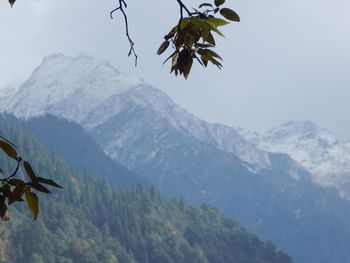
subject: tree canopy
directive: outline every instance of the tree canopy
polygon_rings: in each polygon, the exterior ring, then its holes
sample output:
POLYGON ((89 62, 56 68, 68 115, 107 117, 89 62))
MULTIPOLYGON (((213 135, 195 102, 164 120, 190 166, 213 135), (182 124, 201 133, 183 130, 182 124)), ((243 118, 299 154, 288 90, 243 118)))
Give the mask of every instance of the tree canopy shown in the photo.
MULTIPOLYGON (((256 236, 249 233, 237 222, 224 216, 217 209, 207 205, 191 206, 181 199, 170 199, 165 197, 152 186, 135 185, 131 187, 115 187, 102 177, 86 174, 79 174, 60 160, 46 151, 37 142, 34 136, 28 136, 28 127, 26 123, 11 116, 0 116, 0 129, 3 135, 17 141, 17 146, 23 150, 22 155, 33 161, 31 166, 41 173, 65 185, 65 191, 57 191, 48 198, 43 198, 40 205, 43 212, 39 222, 32 223, 24 214, 22 206, 13 207, 11 214, 15 219, 9 224, 0 224, 0 263, 15 263, 115 263, 119 262, 130 263, 158 263, 172 263, 176 262, 187 263, 225 263, 292 263, 291 259, 269 242, 262 241, 256 236)), ((10 159, 0 155, 1 164, 11 166, 10 159)))

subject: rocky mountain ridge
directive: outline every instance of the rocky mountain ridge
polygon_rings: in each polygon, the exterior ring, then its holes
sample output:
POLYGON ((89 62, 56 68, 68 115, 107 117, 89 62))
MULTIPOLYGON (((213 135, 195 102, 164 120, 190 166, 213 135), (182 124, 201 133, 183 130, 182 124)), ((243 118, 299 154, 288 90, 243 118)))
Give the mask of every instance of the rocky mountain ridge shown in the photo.
POLYGON ((304 167, 312 174, 313 181, 323 187, 334 187, 338 189, 341 196, 350 200, 350 141, 341 139, 334 133, 320 127, 309 121, 295 122, 297 121, 290 121, 272 129, 265 134, 261 134, 248 132, 242 129, 239 129, 240 134, 252 143, 262 150, 271 152, 287 154, 304 167))

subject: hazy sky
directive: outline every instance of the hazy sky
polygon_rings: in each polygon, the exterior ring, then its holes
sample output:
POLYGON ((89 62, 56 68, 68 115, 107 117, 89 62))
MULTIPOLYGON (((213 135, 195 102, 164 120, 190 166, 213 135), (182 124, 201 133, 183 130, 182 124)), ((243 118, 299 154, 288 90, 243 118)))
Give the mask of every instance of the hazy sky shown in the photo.
MULTIPOLYGON (((188 81, 169 75, 169 65, 162 66, 163 57, 158 57, 155 53, 163 37, 176 22, 178 18, 178 7, 175 0, 158 0, 142 1, 128 0, 129 8, 130 29, 136 44, 136 48, 139 55, 139 67, 133 68, 133 58, 127 58, 128 46, 127 40, 123 36, 124 25, 120 16, 113 20, 109 19, 109 11, 114 8, 117 0, 19 0, 14 9, 10 9, 6 0, 0 1, 0 86, 11 84, 18 84, 25 80, 45 55, 60 52, 69 55, 85 52, 94 56, 107 59, 123 72, 140 76, 153 85, 164 90, 177 102, 195 114, 209 121, 244 127, 248 129, 261 131, 289 120, 311 120, 350 139, 350 102, 350 17, 348 13, 350 9, 350 2, 346 0, 271 0, 257 1, 247 0, 235 1, 227 0, 227 5, 236 10, 241 16, 242 22, 232 24, 223 28, 226 37, 218 42, 218 52, 224 57, 224 69, 220 71, 214 68, 204 70, 197 64, 188 81)), ((200 1, 183 0, 189 5, 197 6, 200 1)))

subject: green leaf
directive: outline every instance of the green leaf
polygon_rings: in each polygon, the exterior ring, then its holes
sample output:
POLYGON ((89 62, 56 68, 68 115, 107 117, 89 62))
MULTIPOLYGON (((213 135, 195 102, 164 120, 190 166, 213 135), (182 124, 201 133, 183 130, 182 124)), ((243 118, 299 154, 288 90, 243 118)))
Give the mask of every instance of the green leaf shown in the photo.
POLYGON ((13 7, 13 6, 16 1, 17 0, 9 0, 10 6, 13 7))
POLYGON ((180 33, 176 35, 174 39, 174 44, 176 48, 180 47, 183 43, 184 39, 183 41, 183 35, 184 34, 180 33))
POLYGON ((220 69, 222 69, 222 64, 213 57, 212 56, 208 56, 208 60, 215 65, 220 69))
POLYGON ((11 179, 7 182, 11 185, 14 186, 24 186, 25 184, 25 182, 23 180, 19 179, 11 179))
POLYGON ((189 47, 192 47, 195 42, 195 37, 191 34, 190 34, 187 32, 186 32, 184 40, 184 44, 189 47))
POLYGON ((1 189, 3 194, 5 197, 9 197, 11 194, 11 189, 9 185, 8 184, 4 184, 2 187, 2 189, 1 189))
POLYGON ((159 48, 157 52, 157 55, 161 55, 169 46, 170 42, 169 44, 169 41, 164 41, 159 48))
POLYGON ((190 73, 193 63, 193 58, 191 57, 184 66, 183 71, 184 78, 187 79, 190 73))
POLYGON ((194 57, 198 62, 199 64, 200 62, 200 66, 201 64, 204 68, 204 65, 202 61, 198 58, 199 57, 195 55, 194 57))
POLYGON ((37 177, 37 181, 40 183, 41 183, 53 186, 57 188, 63 188, 61 189, 65 188, 63 187, 52 180, 40 177, 37 177))
POLYGON ((210 22, 217 27, 220 26, 224 26, 230 23, 230 22, 227 21, 223 19, 217 18, 209 18, 206 20, 210 22))
POLYGON ((196 43, 195 43, 194 46, 198 48, 209 48, 214 46, 211 44, 196 43))
POLYGON ((201 60, 202 60, 204 66, 207 67, 208 63, 208 60, 205 56, 201 56, 201 60))
POLYGON ((186 31, 186 34, 190 36, 191 36, 193 42, 192 44, 196 43, 200 40, 201 36, 201 30, 198 26, 194 25, 190 28, 190 29, 186 31))
POLYGON ((176 77, 178 73, 177 60, 178 62, 179 52, 177 51, 173 52, 176 54, 172 55, 172 62, 171 71, 170 73, 172 73, 174 70, 175 72, 176 77))
POLYGON ((7 139, 1 136, 0 137, 1 139, 7 142, 15 148, 17 148, 16 145, 7 139))
POLYGON ((48 194, 51 193, 47 188, 40 184, 36 182, 30 185, 30 186, 36 190, 40 192, 48 194))
POLYGON ((211 27, 205 22, 206 20, 198 18, 199 17, 194 17, 192 18, 191 19, 191 23, 195 25, 196 26, 196 30, 198 33, 200 39, 201 36, 204 40, 209 37, 208 36, 210 33, 211 27))
POLYGON ((10 196, 9 199, 9 205, 10 205, 15 202, 20 202, 25 201, 22 198, 22 197, 24 193, 24 188, 25 190, 24 186, 17 186, 13 191, 10 196))
POLYGON ((220 6, 225 3, 225 0, 215 0, 215 2, 214 2, 217 7, 220 6))
POLYGON ((215 65, 220 69, 222 68, 222 64, 212 56, 211 55, 207 53, 203 53, 201 56, 201 58, 203 62, 203 63, 206 67, 209 60, 211 62, 215 65))
POLYGON ((13 146, 8 142, 3 140, 0 140, 0 148, 10 157, 17 160, 17 153, 13 146))
POLYGON ((190 23, 191 19, 192 18, 185 18, 181 20, 180 23, 180 29, 182 30, 190 23))
POLYGON ((216 45, 214 36, 210 33, 209 34, 205 40, 204 38, 205 41, 214 46, 216 45))
MULTIPOLYGON (((179 55, 176 62, 176 68, 180 73, 180 75, 183 74, 186 80, 189 75, 193 62, 192 51, 185 48, 179 53, 179 55)), ((176 70, 175 73, 176 75, 176 70)))
POLYGON ((31 180, 31 181, 35 182, 37 179, 37 178, 31 166, 28 162, 24 161, 23 164, 25 170, 27 174, 31 180))
POLYGON ((240 22, 240 18, 238 14, 234 11, 231 9, 227 8, 223 8, 220 10, 220 14, 227 19, 232 21, 239 22, 240 22))
POLYGON ((31 192, 29 187, 25 189, 25 194, 26 202, 33 216, 34 220, 36 220, 38 216, 39 212, 39 205, 38 198, 36 194, 31 192))
POLYGON ((215 32, 219 35, 223 37, 224 37, 223 33, 219 30, 218 31, 217 26, 214 25, 214 24, 207 20, 205 20, 205 23, 209 26, 211 30, 215 32))
POLYGON ((200 49, 197 51, 200 55, 204 55, 206 54, 211 56, 212 57, 219 58, 217 59, 223 60, 220 55, 217 54, 217 53, 210 49, 200 49))
POLYGON ((9 219, 8 215, 8 211, 7 207, 5 203, 6 198, 5 197, 1 195, 0 198, 0 218, 4 221, 8 221, 9 219))
POLYGON ((177 51, 174 51, 163 63, 163 65, 171 58, 175 56, 177 53, 177 51))
POLYGON ((168 40, 174 37, 177 31, 178 27, 179 26, 174 26, 176 27, 173 27, 171 31, 163 38, 166 40, 168 40))

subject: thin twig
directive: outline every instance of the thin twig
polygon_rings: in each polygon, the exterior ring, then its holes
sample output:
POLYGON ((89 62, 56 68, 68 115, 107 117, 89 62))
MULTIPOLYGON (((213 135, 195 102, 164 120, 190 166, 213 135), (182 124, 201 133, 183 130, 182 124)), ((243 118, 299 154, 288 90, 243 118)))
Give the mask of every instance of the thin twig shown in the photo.
POLYGON ((186 6, 181 0, 177 0, 178 3, 180 8, 180 16, 179 21, 177 26, 179 34, 180 34, 182 38, 184 37, 181 27, 181 21, 183 20, 184 16, 184 10, 185 10, 190 18, 192 16, 197 13, 194 13, 190 12, 188 8, 186 6))
POLYGON ((19 169, 20 164, 22 160, 23 159, 19 158, 17 160, 17 165, 14 171, 11 175, 6 178, 0 179, 1 182, 6 182, 12 178, 15 177, 19 169))
POLYGON ((130 49, 128 53, 128 56, 134 55, 135 59, 135 66, 136 68, 137 64, 138 57, 134 47, 135 44, 134 43, 130 36, 129 32, 129 28, 128 19, 127 15, 124 9, 125 8, 127 8, 127 4, 126 4, 125 0, 118 0, 119 4, 119 6, 110 12, 110 16, 112 20, 114 18, 113 15, 116 11, 120 11, 123 15, 125 24, 125 33, 128 40, 129 41, 130 49))
POLYGON ((179 5, 181 10, 185 10, 189 16, 191 16, 195 13, 190 12, 186 5, 180 0, 177 0, 177 1, 179 5))
MULTIPOLYGON (((110 13, 110 17, 111 19, 115 18, 113 16, 115 12, 120 11, 122 14, 124 18, 125 26, 125 34, 129 42, 130 48, 129 53, 128 51, 128 56, 134 55, 135 59, 135 66, 137 66, 137 63, 138 57, 134 47, 134 42, 130 36, 129 30, 128 19, 127 15, 124 9, 126 9, 127 5, 126 0, 118 0, 119 4, 119 6, 111 11, 110 13)), ((180 7, 180 18, 178 24, 178 30, 181 35, 182 35, 181 29, 180 26, 182 20, 184 16, 184 9, 188 15, 188 16, 192 16, 197 13, 195 12, 191 12, 188 8, 182 1, 183 0, 176 0, 180 7)))

